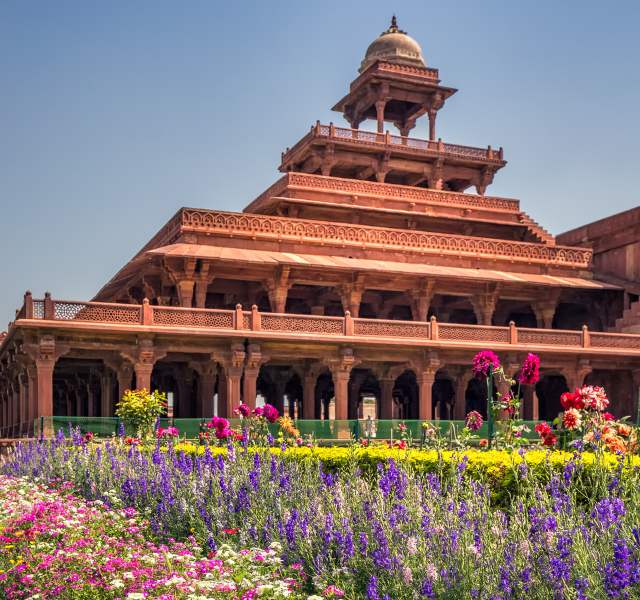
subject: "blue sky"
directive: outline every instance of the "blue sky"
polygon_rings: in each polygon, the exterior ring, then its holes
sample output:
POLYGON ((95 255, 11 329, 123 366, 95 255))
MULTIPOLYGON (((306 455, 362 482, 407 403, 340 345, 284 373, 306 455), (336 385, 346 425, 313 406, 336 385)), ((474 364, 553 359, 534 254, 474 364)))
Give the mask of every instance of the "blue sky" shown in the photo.
MULTIPOLYGON (((464 0, 454 2, 406 1, 243 2, 79 1, 33 2, 3 0, 0 11, 0 331, 13 316, 27 287, 38 297, 47 289, 57 298, 89 299, 181 205, 239 210, 275 180, 281 150, 294 144, 315 120, 343 122, 329 110, 354 77, 367 45, 386 27, 393 11, 401 26, 421 43, 427 64, 439 68, 443 83, 460 89, 439 115, 438 134, 447 142, 504 148, 509 163, 487 193, 519 198, 524 209, 553 233, 638 205, 635 177, 640 163, 640 75, 639 2, 464 0)), ((418 123, 417 137, 426 133, 426 123, 418 123)))

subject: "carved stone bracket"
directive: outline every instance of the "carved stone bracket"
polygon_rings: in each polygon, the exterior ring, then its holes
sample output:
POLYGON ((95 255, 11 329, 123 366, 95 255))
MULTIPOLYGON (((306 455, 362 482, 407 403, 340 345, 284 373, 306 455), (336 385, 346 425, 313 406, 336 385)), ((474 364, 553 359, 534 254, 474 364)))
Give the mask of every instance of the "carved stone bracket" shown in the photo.
POLYGON ((276 270, 272 278, 264 281, 264 285, 267 291, 272 312, 283 313, 285 312, 288 290, 292 284, 289 279, 290 273, 290 267, 286 266, 279 266, 276 270))

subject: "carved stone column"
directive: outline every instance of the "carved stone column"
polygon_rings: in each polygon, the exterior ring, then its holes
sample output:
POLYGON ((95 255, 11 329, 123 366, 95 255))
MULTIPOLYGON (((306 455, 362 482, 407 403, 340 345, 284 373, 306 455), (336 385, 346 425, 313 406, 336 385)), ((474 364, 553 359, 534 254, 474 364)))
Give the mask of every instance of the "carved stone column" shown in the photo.
POLYGON ((228 352, 221 356, 218 362, 221 364, 224 370, 224 377, 220 382, 224 388, 222 403, 220 397, 220 384, 219 387, 219 396, 218 409, 219 413, 225 412, 220 415, 229 418, 233 418, 233 410, 240 404, 241 398, 241 381, 245 359, 244 345, 240 343, 234 343, 228 352))
POLYGON ((335 409, 335 420, 346 420, 348 417, 348 394, 349 380, 351 372, 356 363, 352 348, 345 348, 340 351, 340 355, 338 359, 329 359, 328 364, 331 371, 334 385, 335 409))
POLYGON ((495 284, 493 285, 488 285, 486 290, 484 292, 471 297, 471 302, 479 325, 491 325, 494 311, 499 298, 500 288, 500 284, 495 284))
POLYGON ((311 366, 307 370, 303 379, 303 391, 302 414, 302 419, 313 419, 317 418, 316 411, 316 386, 319 373, 317 366, 311 366))
POLYGON ((348 310, 353 318, 358 318, 362 295, 364 291, 365 281, 364 274, 359 273, 354 276, 352 281, 342 284, 337 287, 337 291, 341 298, 343 309, 346 314, 348 310))
POLYGON ((206 304, 206 299, 209 285, 210 285, 214 278, 209 272, 210 270, 210 263, 203 263, 200 272, 195 277, 195 306, 198 308, 205 308, 206 304))
POLYGON ((128 351, 124 351, 121 353, 125 359, 127 359, 133 363, 133 368, 136 378, 136 389, 145 389, 151 392, 151 377, 155 363, 166 355, 166 351, 156 348, 152 339, 144 337, 139 339, 137 347, 128 351))
POLYGON ((431 279, 420 284, 416 290, 410 290, 409 294, 411 298, 411 307, 413 319, 419 321, 427 321, 428 311, 434 294, 435 282, 431 279))
POLYGON ((377 133, 384 133, 384 112, 386 104, 386 100, 379 100, 375 102, 377 125, 377 133))
POLYGON ((433 109, 428 109, 428 121, 429 135, 428 139, 433 142, 436 138, 436 120, 437 110, 433 109))
POLYGON ((380 381, 380 389, 381 393, 380 404, 380 414, 378 418, 386 420, 393 418, 393 391, 396 379, 395 377, 389 376, 384 376, 380 381))
MULTIPOLYGON (((56 348, 55 337, 47 335, 41 337, 37 344, 24 349, 34 358, 36 373, 37 403, 37 412, 36 417, 53 417, 53 371, 58 357, 65 353, 69 349, 61 347, 56 348)), ((51 433, 50 429, 45 433, 51 433)))
POLYGON ((588 359, 580 359, 574 367, 569 367, 562 369, 563 374, 567 383, 568 388, 572 393, 574 389, 582 387, 585 379, 592 371, 592 367, 588 359))
POLYGON ((466 416, 466 390, 473 374, 470 369, 464 369, 458 376, 456 383, 455 395, 454 416, 453 414, 455 420, 463 420, 466 416))
POLYGON ((117 401, 121 400, 124 395, 124 393, 132 388, 133 368, 129 362, 124 361, 117 370, 116 372, 118 383, 118 396, 117 401))
POLYGON ((243 402, 248 405, 251 409, 255 409, 257 392, 257 382, 259 375, 261 366, 266 358, 262 355, 260 346, 257 344, 249 344, 244 371, 242 395, 243 402))
POLYGON ((532 308, 536 316, 537 322, 537 326, 540 328, 551 329, 553 326, 553 322, 559 301, 560 293, 558 290, 551 290, 546 293, 545 298, 532 303, 532 308))
POLYGON ((428 353, 424 359, 414 367, 418 388, 418 418, 421 420, 431 420, 433 416, 432 387, 435 380, 436 373, 441 364, 440 361, 435 353, 428 353))
POLYGON ((106 367, 100 376, 100 417, 109 417, 113 416, 113 384, 112 373, 106 367))
POLYGON ((198 372, 199 377, 195 411, 197 418, 211 418, 214 413, 214 401, 215 389, 218 371, 218 366, 215 360, 210 360, 202 363, 190 363, 191 367, 198 372))

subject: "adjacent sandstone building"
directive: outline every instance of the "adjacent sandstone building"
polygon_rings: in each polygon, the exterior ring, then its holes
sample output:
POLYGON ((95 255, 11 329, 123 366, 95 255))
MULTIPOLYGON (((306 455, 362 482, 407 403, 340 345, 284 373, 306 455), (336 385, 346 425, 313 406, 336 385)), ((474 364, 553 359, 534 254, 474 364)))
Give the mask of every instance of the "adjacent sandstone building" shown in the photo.
POLYGON ((29 292, 0 345, 0 433, 5 436, 30 434, 37 416, 111 416, 118 396, 129 387, 159 388, 172 394, 177 417, 227 415, 240 400, 254 405, 257 395, 303 419, 361 417, 364 398, 374 398, 377 418, 461 419, 469 409, 486 410, 484 387, 470 376, 472 354, 486 347, 499 353, 507 371, 514 375, 527 351, 542 355, 543 377, 535 390, 528 390, 523 415, 531 419, 555 417, 561 392, 585 382, 607 386, 616 414, 634 414, 640 374, 638 209, 554 238, 521 209, 519 200, 487 196, 488 188, 507 162, 501 147, 478 148, 449 143, 438 137, 437 116, 456 89, 442 85, 438 69, 427 66, 418 43, 398 28, 395 20, 369 47, 348 93, 333 106, 347 125, 314 123, 307 134, 282 154, 280 179, 239 213, 183 207, 88 303, 32 298, 29 292))

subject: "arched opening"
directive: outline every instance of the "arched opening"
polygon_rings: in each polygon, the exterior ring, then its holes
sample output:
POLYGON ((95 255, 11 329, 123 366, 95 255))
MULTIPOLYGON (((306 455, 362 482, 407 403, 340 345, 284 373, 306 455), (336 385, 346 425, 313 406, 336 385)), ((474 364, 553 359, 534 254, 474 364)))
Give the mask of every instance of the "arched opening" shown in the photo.
POLYGON ((596 312, 581 304, 565 302, 558 305, 553 321, 553 328, 558 329, 580 330, 585 323, 592 331, 603 331, 601 316, 596 312))
POLYGON ((558 414, 562 409, 560 402, 560 396, 569 390, 565 377, 560 374, 547 374, 542 376, 534 388, 539 400, 539 419, 551 421, 556 418, 558 414))
POLYGON ((465 415, 471 411, 478 411, 486 420, 487 416, 487 387, 485 379, 483 378, 472 377, 469 381, 465 393, 465 415))
POLYGON ((330 371, 325 371, 317 377, 315 389, 315 410, 317 419, 327 420, 335 418, 334 386, 330 371))
POLYGON ((56 363, 53 374, 53 416, 88 417, 108 417, 113 416, 118 394, 118 382, 114 372, 99 359, 87 359, 62 357, 56 363))
POLYGON ((448 420, 453 419, 453 408, 455 401, 455 387, 453 381, 446 372, 438 372, 432 387, 432 397, 433 413, 432 418, 438 418, 442 420, 448 420))
POLYGON ((198 418, 197 409, 197 396, 199 381, 199 377, 195 370, 185 362, 175 361, 160 361, 155 364, 151 378, 151 389, 166 393, 168 405, 173 407, 173 415, 177 418, 198 418))
POLYGON ((397 377, 393 390, 393 397, 395 418, 402 419, 418 419, 418 404, 419 392, 416 377, 414 372, 410 370, 406 370, 397 377))
POLYGON ((375 419, 378 413, 377 405, 380 400, 380 386, 376 377, 370 369, 357 369, 353 369, 350 376, 349 386, 348 419, 365 419, 368 417, 375 419))
POLYGON ((584 384, 587 385, 599 386, 604 388, 610 401, 610 404, 607 410, 619 418, 626 416, 630 416, 635 421, 635 413, 637 409, 637 401, 632 373, 628 370, 614 370, 598 369, 592 371, 585 379, 584 384))
POLYGON ((536 315, 532 308, 530 303, 511 300, 500 299, 497 303, 493 319, 493 325, 500 326, 507 326, 512 320, 517 327, 536 328, 538 323, 536 315))

